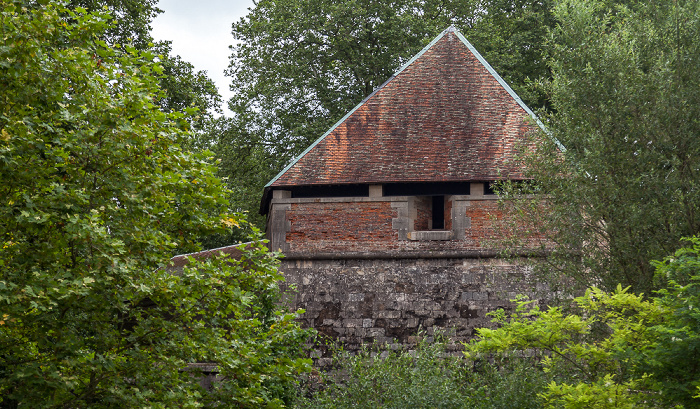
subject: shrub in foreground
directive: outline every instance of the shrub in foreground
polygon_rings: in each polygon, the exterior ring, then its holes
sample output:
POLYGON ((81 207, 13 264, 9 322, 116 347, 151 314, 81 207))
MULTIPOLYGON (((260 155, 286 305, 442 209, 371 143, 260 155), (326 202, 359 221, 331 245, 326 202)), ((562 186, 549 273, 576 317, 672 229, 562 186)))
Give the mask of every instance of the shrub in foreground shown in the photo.
POLYGON ((395 350, 378 348, 366 349, 352 356, 341 350, 336 352, 334 369, 320 375, 319 384, 306 386, 296 404, 296 408, 325 409, 364 408, 424 408, 428 409, 445 408, 540 408, 537 393, 544 390, 546 379, 542 371, 533 367, 533 362, 527 358, 472 361, 447 353, 447 339, 438 335, 432 343, 425 340, 418 344, 415 350, 395 350))
POLYGON ((480 340, 469 345, 467 353, 473 357, 488 354, 508 355, 516 351, 526 351, 541 355, 543 366, 554 378, 541 395, 548 408, 700 408, 700 311, 697 307, 700 303, 700 238, 691 238, 689 247, 683 248, 661 262, 654 262, 659 289, 653 298, 631 293, 620 286, 612 293, 591 287, 584 296, 574 299, 577 313, 568 313, 557 307, 543 310, 526 300, 519 300, 515 314, 508 315, 501 311, 495 315, 494 321, 501 326, 497 329, 480 329, 480 340))

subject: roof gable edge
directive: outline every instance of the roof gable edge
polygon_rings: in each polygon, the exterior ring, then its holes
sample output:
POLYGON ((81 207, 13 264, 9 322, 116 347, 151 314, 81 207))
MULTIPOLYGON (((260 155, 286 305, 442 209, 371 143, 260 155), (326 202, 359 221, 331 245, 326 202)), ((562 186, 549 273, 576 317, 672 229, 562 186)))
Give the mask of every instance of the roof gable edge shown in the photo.
POLYGON ((289 164, 264 186, 266 188, 270 187, 274 183, 312 149, 324 139, 353 114, 357 110, 369 100, 373 96, 382 89, 398 75, 419 58, 445 35, 449 31, 454 27, 449 28, 444 30, 419 52, 397 70, 393 75, 366 97, 315 141, 289 164))
POLYGON ((522 100, 483 57, 466 38, 458 30, 453 27, 449 27, 445 32, 450 31, 454 32, 459 39, 466 45, 469 50, 496 80, 526 112, 536 123, 545 134, 553 140, 553 141, 562 152, 566 152, 566 149, 556 137, 554 137, 537 116, 522 100))
POLYGON ((449 32, 454 33, 457 37, 468 49, 472 54, 502 87, 535 122, 538 126, 556 145, 563 153, 567 149, 557 140, 536 115, 522 100, 473 46, 460 31, 453 26, 450 26, 439 34, 426 46, 398 69, 393 75, 366 97, 317 139, 299 155, 293 159, 290 163, 265 185, 265 189, 269 188, 308 153, 344 122, 371 98, 424 54, 449 32))

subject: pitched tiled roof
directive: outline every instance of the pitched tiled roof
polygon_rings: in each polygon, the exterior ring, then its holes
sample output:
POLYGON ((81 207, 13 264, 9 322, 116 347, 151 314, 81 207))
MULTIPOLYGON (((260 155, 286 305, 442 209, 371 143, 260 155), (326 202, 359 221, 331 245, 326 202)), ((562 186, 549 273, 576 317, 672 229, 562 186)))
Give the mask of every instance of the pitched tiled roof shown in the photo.
POLYGON ((530 118, 535 116, 462 35, 451 27, 441 34, 388 81, 340 121, 269 183, 266 190, 291 186, 359 183, 485 181, 507 178, 518 179, 523 175, 510 162, 517 144, 532 127, 530 118))

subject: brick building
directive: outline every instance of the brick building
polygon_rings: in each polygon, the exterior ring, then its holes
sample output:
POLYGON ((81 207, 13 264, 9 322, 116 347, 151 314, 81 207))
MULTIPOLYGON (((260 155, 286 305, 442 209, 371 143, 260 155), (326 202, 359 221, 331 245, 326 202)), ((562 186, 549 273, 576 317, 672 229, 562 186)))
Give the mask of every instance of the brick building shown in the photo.
POLYGON ((491 245, 499 230, 494 226, 505 218, 490 187, 492 182, 503 179, 518 180, 524 177, 512 160, 517 146, 525 141, 524 135, 539 123, 531 111, 459 32, 451 28, 443 32, 388 80, 330 129, 266 186, 261 203, 261 213, 267 215, 267 232, 271 247, 285 253, 281 268, 290 284, 296 285, 297 292, 289 295, 292 306, 307 310, 302 319, 308 325, 352 347, 370 341, 412 343, 419 327, 430 333, 437 327, 447 328, 458 341, 471 337, 475 328, 488 324, 487 312, 507 305, 517 293, 532 293, 536 286, 527 267, 511 259, 502 259, 491 245))

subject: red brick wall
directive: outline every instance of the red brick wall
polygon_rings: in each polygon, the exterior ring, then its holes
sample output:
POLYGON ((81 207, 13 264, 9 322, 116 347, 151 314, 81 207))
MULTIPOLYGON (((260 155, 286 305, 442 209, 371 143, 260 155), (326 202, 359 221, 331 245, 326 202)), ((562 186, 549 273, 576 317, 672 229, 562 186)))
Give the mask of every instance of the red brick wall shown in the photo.
POLYGON ((470 246, 477 247, 481 247, 488 246, 488 242, 496 239, 499 232, 498 225, 502 224, 504 215, 499 206, 497 200, 486 200, 482 201, 472 201, 466 212, 466 216, 470 218, 471 222, 471 227, 467 230, 466 237, 466 241, 470 246))
POLYGON ((365 248, 390 245, 397 242, 397 232, 392 229, 392 219, 396 217, 397 211, 391 207, 390 202, 335 202, 333 203, 294 203, 286 214, 291 226, 287 236, 290 251, 361 251, 365 248))
POLYGON ((444 208, 445 222, 444 221, 445 230, 451 230, 452 228, 452 200, 446 197, 445 200, 444 204, 444 208))
POLYGON ((432 215, 431 208, 432 205, 430 197, 417 197, 415 200, 416 214, 416 218, 414 222, 414 229, 419 231, 428 230, 432 215))
MULTIPOLYGON (((390 201, 338 202, 318 202, 292 203, 286 215, 291 227, 285 236, 291 252, 353 252, 435 250, 440 251, 486 249, 492 248, 499 234, 503 234, 504 215, 496 200, 472 200, 464 216, 470 219, 470 227, 466 229, 466 236, 464 240, 433 241, 399 240, 399 231, 392 227, 392 221, 399 216, 397 209, 392 207, 390 201)), ((428 208, 420 210, 431 203, 426 201, 425 206, 417 206, 417 215, 423 214, 424 221, 416 220, 414 230, 427 230, 428 208)), ((447 200, 445 205, 446 219, 446 229, 452 229, 451 214, 453 204, 451 200, 447 200)))

